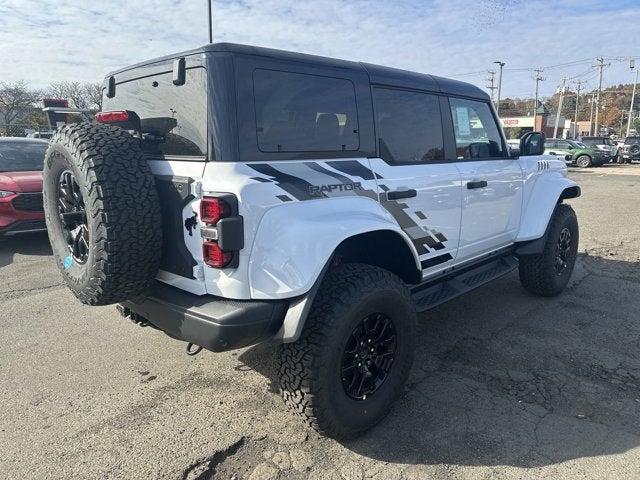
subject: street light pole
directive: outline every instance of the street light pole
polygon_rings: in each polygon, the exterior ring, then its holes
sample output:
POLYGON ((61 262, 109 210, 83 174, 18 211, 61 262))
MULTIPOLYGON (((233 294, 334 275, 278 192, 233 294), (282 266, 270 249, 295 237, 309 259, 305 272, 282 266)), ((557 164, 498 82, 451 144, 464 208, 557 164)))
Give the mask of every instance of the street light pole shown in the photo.
POLYGON ((592 134, 593 126, 593 116, 595 101, 595 92, 592 92, 592 96, 590 100, 589 99, 590 107, 589 136, 593 135, 592 134))
MULTIPOLYGON (((638 76, 639 70, 636 70, 635 80, 634 82, 632 94, 631 102, 629 110, 629 115, 627 125, 626 136, 628 137, 630 133, 631 123, 633 112, 634 102, 635 98, 636 86, 638 82, 638 76)), ((635 67, 634 60, 630 60, 630 68, 633 70, 635 67)))
POLYGON ((208 0, 208 21, 209 39, 209 43, 213 43, 212 21, 212 0, 208 0))
POLYGON ((506 62, 498 61, 493 62, 498 65, 499 65, 499 75, 498 88, 497 99, 496 112, 499 118, 501 91, 502 80, 503 68, 506 62))

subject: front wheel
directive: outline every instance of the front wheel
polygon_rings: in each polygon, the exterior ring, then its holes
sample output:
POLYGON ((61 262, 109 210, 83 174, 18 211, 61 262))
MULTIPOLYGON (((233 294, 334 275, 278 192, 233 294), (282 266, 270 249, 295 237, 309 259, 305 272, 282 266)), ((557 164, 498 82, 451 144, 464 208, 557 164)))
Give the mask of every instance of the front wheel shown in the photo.
POLYGON ((519 273, 521 282, 525 289, 534 294, 549 297, 558 295, 564 290, 572 274, 577 256, 579 237, 579 229, 576 214, 570 206, 565 204, 558 204, 550 221, 548 233, 544 248, 540 254, 524 256, 520 258, 519 273))
POLYGON ((393 403, 402 392, 412 364, 416 323, 416 313, 407 287, 397 276, 380 268, 362 264, 344 264, 329 272, 323 282, 299 340, 282 346, 280 350, 280 384, 284 402, 309 425, 326 436, 343 439, 352 438, 371 428, 386 416, 393 403))
POLYGON ((587 155, 581 155, 576 159, 576 163, 578 167, 585 168, 591 166, 592 164, 591 158, 587 155))

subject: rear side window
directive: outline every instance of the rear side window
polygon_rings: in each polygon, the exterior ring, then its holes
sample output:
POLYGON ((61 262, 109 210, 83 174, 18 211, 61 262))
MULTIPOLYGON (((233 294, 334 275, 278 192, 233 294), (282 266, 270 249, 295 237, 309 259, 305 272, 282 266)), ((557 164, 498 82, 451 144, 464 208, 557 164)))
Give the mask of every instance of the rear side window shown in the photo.
POLYGON ((359 137, 355 90, 352 82, 345 79, 261 69, 256 69, 253 74, 258 149, 263 152, 292 152, 353 151, 359 149, 359 137))
POLYGON ((376 123, 381 157, 390 163, 422 163, 431 161, 444 160, 442 125, 438 96, 423 93, 383 88, 376 88, 374 92, 376 123))
POLYGON ((458 160, 469 159, 478 159, 501 158, 506 157, 500 133, 494 117, 488 104, 483 102, 456 98, 449 99, 453 119, 456 145, 456 156, 458 160))
POLYGON ((185 83, 177 86, 173 84, 172 72, 146 77, 117 84, 115 98, 104 97, 103 110, 134 110, 141 119, 145 140, 142 145, 145 152, 151 154, 202 156, 207 153, 207 122, 206 77, 204 68, 199 67, 187 69, 185 83))

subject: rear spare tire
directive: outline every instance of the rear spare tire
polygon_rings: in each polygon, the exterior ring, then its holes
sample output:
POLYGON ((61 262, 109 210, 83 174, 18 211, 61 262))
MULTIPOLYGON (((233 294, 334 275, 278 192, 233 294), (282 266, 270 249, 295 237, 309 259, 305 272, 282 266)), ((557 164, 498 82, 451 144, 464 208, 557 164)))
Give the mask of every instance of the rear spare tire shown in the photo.
POLYGON ((142 294, 154 279, 159 269, 162 237, 160 208, 154 178, 140 148, 139 141, 120 128, 102 124, 82 123, 67 125, 58 130, 52 138, 45 156, 43 189, 45 217, 50 241, 55 259, 67 285, 84 304, 103 305, 119 302, 142 294))

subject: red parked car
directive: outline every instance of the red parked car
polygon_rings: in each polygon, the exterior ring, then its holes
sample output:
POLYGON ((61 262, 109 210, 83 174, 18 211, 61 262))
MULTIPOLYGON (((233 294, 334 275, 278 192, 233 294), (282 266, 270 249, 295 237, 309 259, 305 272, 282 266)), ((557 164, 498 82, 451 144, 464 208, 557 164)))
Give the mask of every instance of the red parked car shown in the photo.
POLYGON ((46 230, 43 209, 42 186, 42 173, 44 156, 48 145, 47 140, 7 137, 0 137, 0 237, 16 233, 46 230))

